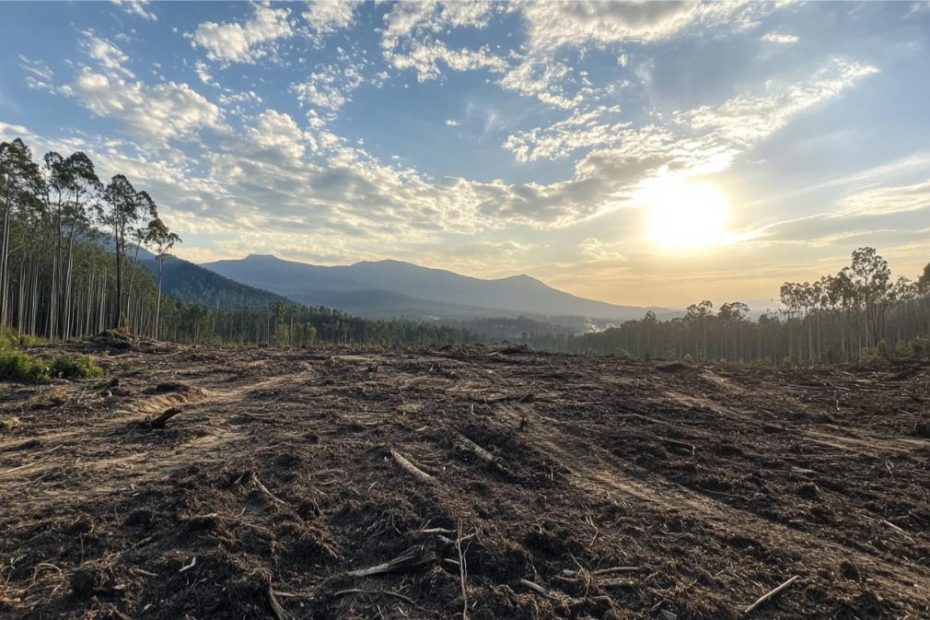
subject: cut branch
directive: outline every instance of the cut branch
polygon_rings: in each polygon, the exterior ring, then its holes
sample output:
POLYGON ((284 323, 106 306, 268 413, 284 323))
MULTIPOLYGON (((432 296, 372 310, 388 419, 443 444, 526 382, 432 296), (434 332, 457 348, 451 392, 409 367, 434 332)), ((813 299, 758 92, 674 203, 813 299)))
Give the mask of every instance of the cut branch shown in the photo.
POLYGON ((270 583, 267 588, 267 593, 269 601, 269 604, 273 613, 277 620, 288 620, 289 616, 278 601, 270 583))
POLYGON ((797 575, 795 575, 777 587, 763 595, 758 599, 743 612, 746 616, 770 599, 776 596, 789 587, 801 577, 797 575))
POLYGON ((407 568, 430 562, 436 558, 434 554, 420 547, 411 547, 401 555, 384 563, 370 567, 347 572, 346 575, 353 577, 362 577, 393 572, 407 568))
POLYGON ((183 411, 180 407, 171 407, 162 413, 162 414, 148 422, 148 426, 151 428, 163 429, 168 421, 183 411))
POLYGON ((434 481, 433 477, 418 468, 410 461, 396 450, 392 448, 390 451, 392 456, 399 465, 406 471, 423 482, 427 483, 431 483, 434 481))
POLYGON ((499 459, 493 454, 460 433, 455 433, 455 444, 458 448, 469 452, 492 467, 499 467, 499 459))

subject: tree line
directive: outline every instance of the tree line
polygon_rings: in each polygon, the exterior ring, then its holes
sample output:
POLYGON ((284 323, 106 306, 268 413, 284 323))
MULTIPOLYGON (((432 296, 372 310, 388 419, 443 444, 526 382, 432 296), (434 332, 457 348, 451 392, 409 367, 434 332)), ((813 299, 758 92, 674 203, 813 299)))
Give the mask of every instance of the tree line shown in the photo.
POLYGON ((189 285, 209 287, 215 305, 186 304, 162 294, 166 271, 182 268, 169 254, 181 240, 159 216, 157 204, 147 191, 137 189, 125 175, 117 174, 105 183, 99 178, 92 159, 80 151, 65 156, 52 151, 36 162, 28 146, 18 138, 0 145, 0 332, 57 340, 81 337, 119 327, 140 335, 176 341, 295 346, 307 346, 319 341, 371 346, 428 346, 472 342, 475 338, 463 329, 401 321, 374 321, 351 317, 337 311, 303 306, 238 285, 222 287, 206 282, 189 281, 189 285), (234 299, 245 299, 250 305, 233 304, 234 299), (275 300, 258 306, 257 299, 275 300))
POLYGON ((90 158, 83 151, 64 156, 56 152, 46 153, 40 162, 34 161, 30 150, 20 138, 0 144, 0 330, 64 340, 116 326, 140 329, 147 325, 153 335, 158 336, 161 302, 160 277, 157 284, 138 263, 138 253, 144 246, 153 250, 160 265, 179 238, 160 220, 155 202, 146 191, 137 190, 125 175, 118 174, 103 184, 90 158), (111 245, 112 254, 104 248, 111 245))
POLYGON ((739 302, 722 303, 715 313, 713 303, 707 300, 689 306, 684 316, 660 322, 650 310, 642 319, 600 332, 538 344, 560 350, 587 353, 614 353, 654 359, 728 360, 777 365, 812 365, 824 363, 849 363, 880 356, 930 354, 930 262, 916 280, 905 277, 893 278, 887 262, 873 247, 863 247, 852 252, 851 263, 834 275, 826 275, 813 282, 785 282, 780 289, 781 309, 766 312, 753 321, 747 304, 739 302))

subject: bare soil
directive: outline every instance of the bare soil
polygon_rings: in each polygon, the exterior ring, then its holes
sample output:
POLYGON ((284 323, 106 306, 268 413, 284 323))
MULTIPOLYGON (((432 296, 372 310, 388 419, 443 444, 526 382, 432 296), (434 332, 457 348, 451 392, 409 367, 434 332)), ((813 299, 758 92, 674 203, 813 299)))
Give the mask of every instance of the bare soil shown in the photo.
POLYGON ((0 615, 13 617, 146 618, 455 618, 701 618, 740 618, 754 601, 791 578, 799 578, 748 614, 760 618, 929 618, 930 603, 930 367, 916 365, 877 370, 782 371, 665 364, 476 348, 413 352, 234 350, 175 347, 108 346, 106 339, 71 347, 99 355, 107 379, 36 386, 0 382, 0 418, 19 418, 0 431, 0 615))

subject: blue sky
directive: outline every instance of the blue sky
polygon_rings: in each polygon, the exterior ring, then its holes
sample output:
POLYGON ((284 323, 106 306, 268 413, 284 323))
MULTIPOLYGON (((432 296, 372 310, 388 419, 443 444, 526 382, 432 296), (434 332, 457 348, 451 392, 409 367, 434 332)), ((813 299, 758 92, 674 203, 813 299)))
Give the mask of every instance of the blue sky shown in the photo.
POLYGON ((178 255, 197 261, 264 253, 326 265, 389 257, 486 277, 527 273, 570 292, 619 303, 682 305, 699 299, 754 300, 774 296, 781 281, 810 279, 840 268, 858 245, 876 245, 899 275, 915 276, 930 255, 930 3, 446 3, 0 2, 0 139, 22 136, 37 152, 85 150, 106 176, 121 172, 154 196, 167 223, 185 238, 178 255))

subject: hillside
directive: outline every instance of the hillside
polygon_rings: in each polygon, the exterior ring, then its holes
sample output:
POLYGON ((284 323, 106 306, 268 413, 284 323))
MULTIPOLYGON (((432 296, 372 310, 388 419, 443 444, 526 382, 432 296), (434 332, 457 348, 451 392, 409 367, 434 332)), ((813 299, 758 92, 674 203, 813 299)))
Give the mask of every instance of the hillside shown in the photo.
MULTIPOLYGON (((211 308, 231 310, 236 309, 266 308, 274 305, 280 301, 290 304, 290 300, 272 292, 240 283, 190 262, 174 257, 169 257, 165 260, 163 279, 163 294, 187 304, 196 304, 211 308)), ((140 253, 140 260, 157 279, 158 268, 154 258, 142 258, 140 253)))
MULTIPOLYGON (((530 315, 540 317, 579 316, 618 321, 642 317, 647 308, 617 305, 581 298, 553 288, 534 278, 524 275, 488 280, 461 275, 447 270, 428 268, 397 261, 360 262, 349 266, 320 266, 284 260, 268 255, 251 255, 243 259, 216 261, 203 266, 229 278, 253 286, 261 286, 286 297, 312 305, 327 305, 366 316, 393 316, 453 318, 530 315)), ((657 309, 664 315, 672 311, 657 309)))

